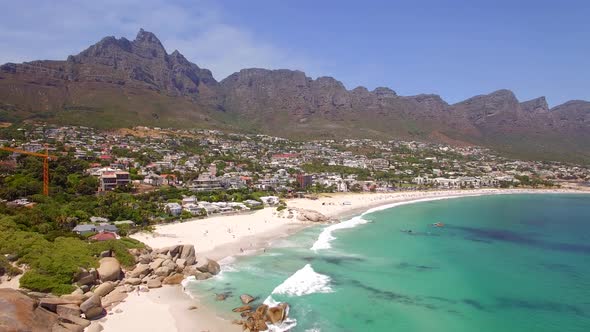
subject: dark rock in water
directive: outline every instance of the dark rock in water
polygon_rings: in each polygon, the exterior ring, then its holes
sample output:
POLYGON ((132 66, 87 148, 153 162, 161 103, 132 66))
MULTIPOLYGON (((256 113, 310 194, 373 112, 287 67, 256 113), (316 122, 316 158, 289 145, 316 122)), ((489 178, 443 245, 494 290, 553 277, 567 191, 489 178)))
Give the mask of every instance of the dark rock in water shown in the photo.
POLYGON ((254 301, 256 299, 250 295, 246 294, 244 294, 240 296, 240 300, 241 300, 243 304, 248 304, 254 301))
POLYGON ((204 280, 208 279, 212 277, 212 274, 211 274, 207 272, 204 273, 200 272, 196 272, 194 275, 197 280, 204 280))
POLYGON ((226 300, 227 296, 226 294, 217 294, 216 297, 216 301, 222 301, 226 300))
POLYGON ((235 308, 231 311, 236 312, 242 312, 251 311, 252 309, 252 307, 248 305, 245 305, 237 308, 235 308))
POLYGON ((196 267, 197 270, 204 273, 209 273, 212 275, 217 275, 221 270, 220 266, 216 261, 209 259, 205 259, 205 261, 201 264, 196 267))

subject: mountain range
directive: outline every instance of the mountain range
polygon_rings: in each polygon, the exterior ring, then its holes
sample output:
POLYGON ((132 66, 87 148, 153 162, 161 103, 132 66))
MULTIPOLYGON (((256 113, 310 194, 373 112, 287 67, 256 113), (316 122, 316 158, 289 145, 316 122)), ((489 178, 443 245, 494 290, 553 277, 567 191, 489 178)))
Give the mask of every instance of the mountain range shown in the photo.
POLYGON ((244 132, 258 132, 299 139, 359 137, 429 141, 461 145, 482 145, 516 157, 590 162, 590 102, 576 99, 550 109, 544 97, 520 102, 510 90, 499 90, 488 94, 475 96, 459 103, 449 104, 438 95, 428 94, 401 96, 390 88, 380 87, 371 91, 362 86, 349 90, 339 81, 331 77, 309 78, 304 72, 293 70, 244 69, 220 81, 216 80, 210 71, 190 62, 177 49, 169 55, 156 35, 141 29, 133 41, 123 38, 107 37, 78 54, 70 56, 64 61, 35 61, 18 64, 8 63, 0 66, 0 121, 39 120, 58 123, 110 128, 144 125, 166 127, 223 129, 244 132))

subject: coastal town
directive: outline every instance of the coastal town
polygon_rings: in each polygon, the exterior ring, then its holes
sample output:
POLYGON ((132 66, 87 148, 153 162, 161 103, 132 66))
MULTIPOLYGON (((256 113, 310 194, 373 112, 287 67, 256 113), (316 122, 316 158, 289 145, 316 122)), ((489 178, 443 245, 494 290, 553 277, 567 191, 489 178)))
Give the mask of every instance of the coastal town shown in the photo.
MULTIPOLYGON (((84 127, 37 125, 13 129, 0 140, 0 145, 32 152, 45 152, 86 161, 88 166, 84 172, 98 179, 97 194, 121 188, 135 192, 149 192, 164 187, 184 188, 197 193, 245 189, 271 192, 283 197, 307 193, 332 192, 386 192, 422 189, 457 189, 562 186, 570 184, 582 184, 590 180, 590 170, 584 166, 557 162, 516 160, 500 156, 489 149, 473 146, 456 146, 408 141, 383 141, 367 139, 296 141, 264 135, 235 134, 212 130, 182 130, 139 127, 114 131, 101 131, 84 127)), ((18 154, 3 152, 2 160, 3 177, 18 168, 18 154)), ((201 206, 208 214, 244 208, 244 205, 214 206, 201 206)), ((199 213, 194 200, 186 199, 181 208, 193 214, 199 213)), ((179 214, 182 210, 176 205, 167 205, 172 214, 179 214)))

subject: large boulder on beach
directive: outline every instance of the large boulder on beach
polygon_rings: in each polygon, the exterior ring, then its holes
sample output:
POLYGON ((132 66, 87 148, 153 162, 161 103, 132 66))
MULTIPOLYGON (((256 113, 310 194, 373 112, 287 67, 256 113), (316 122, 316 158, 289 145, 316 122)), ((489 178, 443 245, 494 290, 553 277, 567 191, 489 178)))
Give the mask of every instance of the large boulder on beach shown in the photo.
POLYGON ((119 286, 114 290, 104 297, 102 299, 102 305, 105 309, 106 308, 110 307, 123 301, 127 296, 127 288, 123 286, 119 286))
POLYGON ((142 254, 142 255, 138 257, 138 262, 142 264, 149 264, 152 260, 152 259, 151 255, 147 254, 142 254))
POLYGON ((162 287, 162 283, 160 279, 150 279, 147 283, 147 287, 151 289, 154 288, 158 288, 162 287))
POLYGON ((174 270, 170 268, 167 266, 162 266, 154 271, 154 274, 161 277, 165 277, 171 274, 174 270))
POLYGON ((162 248, 156 252, 163 255, 169 255, 172 257, 173 257, 180 253, 183 247, 183 245, 175 245, 173 246, 162 248))
POLYGON ((142 277, 148 275, 151 270, 150 266, 151 265, 139 263, 141 264, 137 264, 135 268, 130 272, 129 273, 129 277, 134 278, 142 277))
POLYGON ((110 293, 111 292, 115 289, 115 284, 112 282, 104 282, 95 289, 93 290, 94 294, 99 295, 97 296, 103 297, 110 293))
POLYGON ((96 295, 93 295, 87 300, 80 305, 80 310, 85 314, 86 318, 90 320, 95 319, 102 316, 103 311, 102 302, 100 296, 96 295))
POLYGON ((162 266, 162 265, 165 260, 164 258, 155 258, 152 263, 149 264, 149 268, 152 270, 155 270, 162 266))
POLYGON ((168 276, 164 279, 162 283, 164 284, 171 285, 175 285, 180 284, 184 279, 184 275, 182 274, 177 274, 179 273, 168 276))
POLYGON ((243 294, 240 296, 240 300, 241 300, 243 304, 248 304, 254 301, 256 299, 252 296, 247 294, 243 294))
POLYGON ((169 259, 165 261, 164 261, 162 265, 163 267, 167 267, 174 271, 176 270, 178 266, 177 265, 173 260, 169 259))
POLYGON ((99 277, 102 282, 119 280, 121 276, 121 266, 119 262, 116 258, 112 257, 104 257, 99 262, 100 266, 97 270, 99 277))
POLYGON ((185 265, 191 265, 195 263, 196 261, 196 257, 195 250, 193 245, 184 245, 182 248, 179 259, 183 259, 185 263, 185 265))
POLYGON ((135 286, 140 284, 142 283, 142 279, 138 278, 128 278, 125 280, 125 284, 131 285, 135 286))
POLYGON ((199 271, 204 273, 207 272, 213 275, 218 275, 221 270, 221 268, 219 264, 215 261, 211 259, 205 259, 202 264, 198 265, 197 265, 196 269, 199 271))

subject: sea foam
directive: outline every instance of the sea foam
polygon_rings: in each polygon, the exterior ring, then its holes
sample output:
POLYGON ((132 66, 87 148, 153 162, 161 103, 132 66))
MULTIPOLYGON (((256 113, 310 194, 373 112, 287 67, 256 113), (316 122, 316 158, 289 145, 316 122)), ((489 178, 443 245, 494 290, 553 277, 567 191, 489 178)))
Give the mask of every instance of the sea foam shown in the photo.
MULTIPOLYGON (((403 205, 422 202, 431 201, 462 197, 460 196, 444 196, 442 197, 432 197, 408 201, 402 202, 398 202, 384 205, 373 208, 370 209, 360 215, 339 223, 326 227, 320 234, 315 242, 310 249, 314 251, 329 249, 331 248, 331 243, 335 238, 332 233, 337 230, 353 228, 366 223, 371 222, 363 218, 367 214, 403 205)), ((468 195, 471 196, 479 196, 477 195, 468 195)))
MULTIPOLYGON (((278 295, 297 296, 301 296, 314 293, 329 293, 333 291, 330 285, 331 277, 315 272, 309 263, 288 278, 273 290, 270 296, 265 299, 264 303, 270 307, 277 306, 280 302, 276 301, 272 296, 274 294, 278 295)), ((289 317, 279 325, 269 325, 268 332, 280 332, 289 331, 297 325, 296 319, 289 317)))
POLYGON ((332 292, 330 285, 331 277, 315 272, 309 263, 288 278, 273 290, 272 294, 278 294, 292 296, 300 296, 315 293, 328 293, 332 292))

